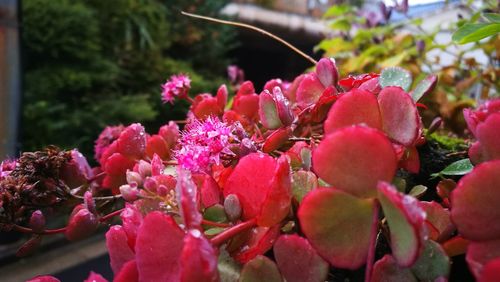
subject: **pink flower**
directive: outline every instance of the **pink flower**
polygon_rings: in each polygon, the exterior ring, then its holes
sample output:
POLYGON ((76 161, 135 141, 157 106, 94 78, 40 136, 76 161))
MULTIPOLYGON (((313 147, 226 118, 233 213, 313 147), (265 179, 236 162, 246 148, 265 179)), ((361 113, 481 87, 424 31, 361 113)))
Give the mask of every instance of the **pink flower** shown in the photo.
POLYGON ((108 126, 101 132, 99 136, 95 142, 94 150, 95 158, 98 162, 100 160, 102 155, 107 148, 119 137, 121 133, 125 128, 122 124, 117 126, 108 126))
POLYGON ((240 124, 236 123, 229 125, 225 122, 220 121, 217 117, 210 116, 205 121, 195 120, 186 126, 186 130, 182 133, 180 141, 180 148, 174 152, 179 165, 188 170, 195 172, 208 171, 212 164, 220 164, 220 156, 224 153, 232 154, 228 147, 232 142, 240 140, 239 133, 243 131, 240 124))
POLYGON ((180 98, 184 98, 187 96, 190 86, 191 81, 189 77, 183 74, 178 74, 180 75, 175 75, 171 76, 169 80, 164 84, 162 86, 163 91, 162 92, 162 99, 164 103, 168 102, 172 103, 176 97, 180 98))
POLYGON ((4 161, 0 163, 0 180, 7 176, 15 169, 17 165, 17 161, 13 159, 11 160, 4 160, 4 161))

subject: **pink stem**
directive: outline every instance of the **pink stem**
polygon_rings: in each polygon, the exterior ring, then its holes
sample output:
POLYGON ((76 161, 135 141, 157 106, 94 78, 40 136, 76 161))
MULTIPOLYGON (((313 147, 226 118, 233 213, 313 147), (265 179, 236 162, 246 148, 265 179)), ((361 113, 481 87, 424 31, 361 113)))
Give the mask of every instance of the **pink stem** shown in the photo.
POLYGON ((98 220, 101 222, 103 222, 108 220, 114 217, 115 216, 119 215, 124 209, 124 208, 117 210, 103 216, 98 220))
POLYGON ((228 240, 237 235, 249 229, 250 229, 256 225, 256 219, 254 218, 247 221, 238 224, 220 233, 211 239, 211 243, 215 246, 217 247, 221 245, 228 240))
POLYGON ((373 211, 373 215, 371 228, 370 233, 370 242, 369 249, 366 266, 365 273, 365 282, 367 282, 371 281, 372 271, 373 271, 373 267, 375 256, 376 245, 378 232, 379 214, 379 203, 376 199, 374 204, 373 211))
POLYGON ((34 231, 30 228, 24 227, 17 225, 14 224, 13 226, 13 230, 23 233, 34 234, 48 235, 53 234, 63 233, 66 231, 66 227, 57 229, 51 229, 45 230, 41 232, 36 232, 34 231))

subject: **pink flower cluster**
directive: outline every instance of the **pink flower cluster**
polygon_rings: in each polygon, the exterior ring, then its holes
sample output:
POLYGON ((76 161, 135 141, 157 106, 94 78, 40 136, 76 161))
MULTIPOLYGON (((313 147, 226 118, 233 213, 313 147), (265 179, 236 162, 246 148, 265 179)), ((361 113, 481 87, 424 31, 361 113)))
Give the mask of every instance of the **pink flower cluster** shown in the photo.
POLYGON ((171 76, 169 80, 161 86, 163 90, 162 93, 162 99, 164 103, 168 102, 172 103, 176 97, 183 98, 187 97, 188 92, 191 86, 190 87, 191 79, 186 75, 180 74, 171 76))
POLYGON ((233 142, 239 140, 237 133, 243 131, 239 123, 235 123, 230 125, 225 122, 220 121, 217 117, 210 116, 205 121, 195 120, 187 126, 180 139, 180 149, 175 152, 175 156, 179 164, 184 168, 193 172, 209 171, 211 164, 220 164, 220 155, 223 153, 231 153, 228 146, 233 142))

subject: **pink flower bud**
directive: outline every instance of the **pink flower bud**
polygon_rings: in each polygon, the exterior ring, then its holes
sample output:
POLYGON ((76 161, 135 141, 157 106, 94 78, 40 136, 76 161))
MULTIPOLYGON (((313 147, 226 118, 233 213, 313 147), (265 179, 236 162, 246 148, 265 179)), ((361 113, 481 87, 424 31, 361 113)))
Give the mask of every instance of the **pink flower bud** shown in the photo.
POLYGON ((128 170, 126 174, 126 179, 128 184, 133 184, 133 183, 137 185, 138 186, 142 185, 142 178, 140 174, 136 172, 128 170))
POLYGON ((37 210, 32 213, 29 223, 30 228, 36 233, 40 233, 44 231, 46 222, 45 217, 41 211, 39 210, 37 210))
POLYGON ((87 237, 94 233, 97 229, 99 225, 99 221, 96 216, 87 209, 84 208, 79 210, 70 219, 68 224, 66 228, 65 235, 68 240, 73 241, 79 240, 87 237))
POLYGON ((135 187, 130 186, 132 185, 123 185, 119 187, 119 189, 123 199, 128 202, 130 202, 134 201, 138 198, 139 192, 139 190, 135 187))
POLYGON ((150 176, 151 176, 151 170, 152 172, 151 164, 143 160, 140 160, 139 163, 138 167, 138 171, 141 177, 144 178, 150 176))

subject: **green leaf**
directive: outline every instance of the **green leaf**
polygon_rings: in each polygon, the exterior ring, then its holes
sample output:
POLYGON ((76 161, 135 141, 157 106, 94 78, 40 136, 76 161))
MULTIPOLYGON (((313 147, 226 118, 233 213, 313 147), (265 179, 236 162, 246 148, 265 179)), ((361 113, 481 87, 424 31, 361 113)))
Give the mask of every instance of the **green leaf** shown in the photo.
POLYGON ((227 222, 228 220, 224 210, 224 208, 221 204, 217 204, 205 209, 205 210, 203 214, 203 218, 210 221, 217 222, 227 222))
POLYGON ((390 67, 384 69, 380 75, 379 82, 382 88, 389 86, 398 86, 402 88, 407 93, 412 83, 412 79, 411 75, 407 70, 397 67, 390 67))
POLYGON ((426 186, 422 185, 417 185, 413 187, 408 194, 413 197, 418 198, 422 196, 427 190, 428 188, 426 186))
POLYGON ((347 31, 351 29, 351 25, 349 21, 345 18, 344 17, 333 20, 331 23, 329 27, 335 30, 347 31))
POLYGON ((292 194, 295 199, 300 203, 306 194, 312 190, 318 188, 318 181, 314 173, 307 171, 300 170, 292 174, 292 194))
POLYGON ((408 56, 408 52, 404 51, 396 55, 391 57, 383 61, 380 65, 383 68, 396 66, 401 64, 406 57, 408 56))
POLYGON ((423 252, 419 258, 411 268, 414 275, 421 281, 433 281, 440 277, 448 277, 450 270, 450 260, 440 245, 432 240, 425 241, 425 243, 423 252))
POLYGON ((452 40, 460 44, 463 44, 472 42, 476 42, 484 38, 494 35, 498 34, 500 31, 500 23, 475 23, 474 24, 468 23, 465 24, 456 31, 452 36, 452 40))
POLYGON ((215 227, 205 230, 204 234, 207 236, 213 236, 218 234, 225 230, 225 228, 219 227, 215 227))
POLYGON ((220 282, 235 282, 239 281, 241 269, 241 267, 229 254, 225 249, 226 248, 221 248, 218 260, 218 269, 220 277, 220 282))
POLYGON ((416 102, 421 99, 420 98, 434 89, 436 85, 437 81, 437 76, 435 75, 429 75, 418 83, 414 90, 410 93, 413 99, 415 103, 416 102))
POLYGON ((332 17, 336 17, 344 15, 352 11, 352 6, 345 4, 341 5, 335 5, 331 7, 324 13, 323 17, 325 18, 332 17))
POLYGON ((496 13, 484 13, 483 16, 485 18, 489 21, 493 23, 500 23, 500 14, 496 13))
MULTIPOLYGON (((444 169, 441 172, 437 173, 437 175, 464 175, 472 171, 473 167, 472 162, 471 164, 470 159, 466 158, 468 159, 463 159, 455 162, 449 165, 444 169)), ((434 173, 433 176, 436 175, 434 173)))

